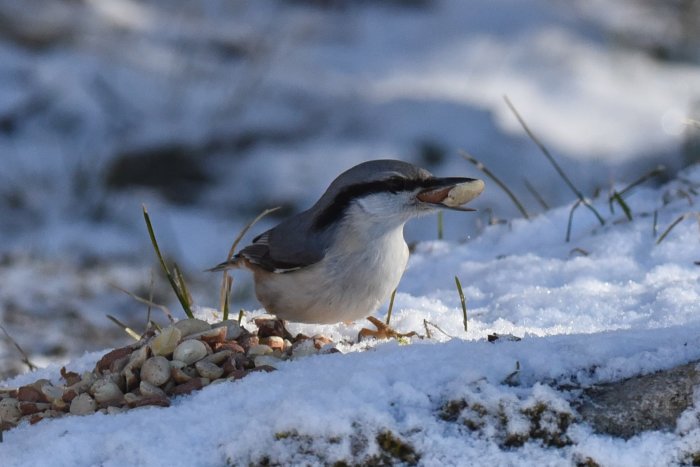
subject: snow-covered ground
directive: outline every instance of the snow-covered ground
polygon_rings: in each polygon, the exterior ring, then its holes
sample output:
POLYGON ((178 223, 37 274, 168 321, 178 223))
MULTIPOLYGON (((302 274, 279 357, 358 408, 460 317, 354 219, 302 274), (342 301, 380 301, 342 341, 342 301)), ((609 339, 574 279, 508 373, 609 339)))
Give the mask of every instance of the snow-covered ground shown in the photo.
MULTIPOLYGON (((592 215, 578 211, 571 242, 564 242, 569 206, 558 208, 532 219, 488 227, 481 235, 463 244, 448 242, 419 243, 397 294, 392 322, 398 330, 424 333, 423 319, 440 327, 446 334, 431 326, 433 338, 402 345, 393 340, 372 346, 343 344, 344 354, 314 356, 279 364, 279 370, 205 388, 196 394, 178 398, 170 408, 144 408, 117 415, 75 416, 18 427, 6 433, 0 451, 3 465, 190 465, 305 464, 362 463, 383 458, 432 465, 571 465, 589 459, 606 466, 657 466, 688 462, 700 447, 700 412, 693 407, 681 416, 674 431, 645 432, 626 441, 594 433, 590 426, 577 420, 571 402, 583 387, 667 368, 700 358, 700 234, 695 216, 680 223, 657 245, 661 232, 681 215, 696 212, 681 192, 692 193, 700 186, 700 167, 694 167, 677 180, 658 189, 641 188, 627 198, 634 219, 629 223, 621 213, 609 215, 604 199, 595 203, 609 221, 601 228, 592 215), (524 414, 540 403, 555 421, 562 413, 572 417, 574 423, 559 429, 563 447, 555 447, 528 435, 531 423, 524 414), (471 429, 461 418, 450 416, 450 404, 461 401, 481 408, 471 429), (469 332, 462 329, 462 315, 453 277, 460 276, 469 305, 469 332), (491 331, 524 337, 521 341, 489 343, 485 338, 491 331), (519 367, 516 384, 504 382, 519 367), (653 211, 657 214, 658 231, 653 233, 653 211), (519 434, 524 437, 524 445, 512 444, 519 434)), ((353 338, 362 323, 329 326, 291 325, 291 331, 322 332, 336 339, 353 338)), ((43 376, 57 381, 57 365, 3 383, 16 386, 43 376)), ((90 370, 101 353, 90 353, 68 364, 70 371, 90 370)))

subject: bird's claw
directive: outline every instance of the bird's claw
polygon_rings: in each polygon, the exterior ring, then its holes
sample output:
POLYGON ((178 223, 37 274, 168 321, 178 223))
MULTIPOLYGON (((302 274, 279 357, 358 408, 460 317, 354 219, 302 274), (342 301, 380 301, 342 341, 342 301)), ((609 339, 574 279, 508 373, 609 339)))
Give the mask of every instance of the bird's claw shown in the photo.
POLYGON ((407 333, 400 333, 391 328, 391 327, 378 319, 371 316, 367 318, 376 328, 375 330, 364 328, 359 331, 358 338, 358 342, 369 337, 372 337, 378 339, 388 339, 393 338, 395 339, 412 337, 418 334, 414 331, 407 333))

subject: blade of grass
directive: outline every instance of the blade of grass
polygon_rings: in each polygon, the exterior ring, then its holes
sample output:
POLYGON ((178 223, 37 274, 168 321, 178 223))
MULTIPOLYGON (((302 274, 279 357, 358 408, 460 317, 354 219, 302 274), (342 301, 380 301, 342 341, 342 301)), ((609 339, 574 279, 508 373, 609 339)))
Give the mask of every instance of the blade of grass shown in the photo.
POLYGON ((122 288, 116 284, 110 283, 109 285, 114 288, 128 295, 135 300, 145 304, 151 307, 155 307, 163 311, 163 312, 171 323, 175 321, 170 311, 166 306, 156 303, 151 300, 143 298, 127 290, 122 288))
POLYGON ((178 286, 174 278, 164 260, 157 242, 149 215, 145 205, 143 205, 143 213, 150 239, 161 266, 173 290, 185 313, 189 319, 194 319, 194 316, 190 308, 187 300, 178 286))
POLYGON ((548 160, 568 186, 584 205, 594 214, 601 225, 605 225, 605 221, 598 211, 589 203, 583 195, 576 187, 556 161, 550 152, 538 138, 532 132, 512 103, 507 96, 503 96, 506 103, 509 108, 532 141, 537 145, 540 150, 548 160))
POLYGON ((111 315, 107 314, 106 316, 109 320, 113 322, 118 326, 126 333, 135 340, 137 341, 141 339, 141 337, 138 333, 128 326, 120 321, 115 317, 111 315))
POLYGON ((658 210, 654 210, 653 216, 652 229, 652 234, 653 238, 656 238, 658 231, 658 210))
POLYGON ((31 372, 38 369, 36 365, 31 362, 28 356, 24 351, 20 345, 16 342, 5 328, 4 326, 0 325, 0 329, 2 330, 6 337, 13 345, 15 347, 22 357, 21 361, 28 367, 31 372))
MULTIPOLYGON (((230 262, 234 256, 238 245, 248 231, 252 227, 265 216, 282 208, 278 206, 270 209, 267 209, 262 212, 245 226, 239 233, 232 244, 227 255, 226 262, 230 262)), ((223 269, 222 284, 220 289, 221 303, 221 308, 223 319, 227 319, 229 313, 228 310, 231 284, 229 280, 230 277, 227 269, 223 269)))
MULTIPOLYGON (((150 271, 149 292, 149 296, 148 301, 153 303, 153 298, 155 282, 154 274, 152 268, 150 271)), ((151 323, 151 317, 152 307, 149 302, 147 305, 147 310, 146 331, 151 323)))
POLYGON ((574 255, 574 254, 578 254, 585 257, 585 256, 589 256, 590 253, 586 250, 582 248, 578 247, 576 247, 571 250, 570 249, 569 255, 570 257, 574 255))
POLYGON ((159 332, 163 330, 162 329, 160 325, 154 321, 150 321, 149 323, 149 327, 151 327, 155 329, 155 330, 159 332))
POLYGON ((530 218, 526 210, 522 204, 510 189, 492 172, 481 162, 464 150, 460 150, 459 152, 462 157, 476 166, 476 168, 485 174, 499 186, 507 195, 515 205, 518 210, 520 211, 524 218, 528 219, 530 218))
POLYGON ((386 319, 386 323, 387 327, 390 324, 391 316, 393 308, 395 296, 397 291, 395 288, 391 295, 386 319))
POLYGON ((438 240, 442 240, 443 238, 443 231, 444 215, 443 211, 438 211, 437 216, 437 234, 438 240))
POLYGON ((685 213, 674 220, 669 226, 659 237, 656 242, 657 245, 660 244, 677 225, 686 219, 692 214, 690 213, 685 213))
POLYGON ((655 177, 660 175, 666 171, 666 167, 662 165, 658 166, 631 183, 626 187, 619 192, 620 197, 624 195, 636 187, 649 180, 655 177))
POLYGON ((570 211, 567 226, 567 228, 565 240, 567 243, 570 241, 571 229, 572 231, 573 216, 576 209, 580 206, 581 202, 581 200, 580 199, 575 202, 570 211))
POLYGON ((221 296, 220 298, 222 314, 222 320, 225 321, 229 319, 229 299, 232 287, 233 278, 227 274, 225 277, 225 285, 221 289, 221 296))
POLYGON ((622 193, 614 192, 610 198, 612 206, 612 200, 618 203, 629 221, 632 221, 632 214, 631 210, 628 205, 624 200, 620 194, 622 193))
POLYGON ((543 208, 546 211, 550 209, 549 205, 531 183, 526 179, 524 179, 524 184, 526 188, 538 202, 543 208))
POLYGON ((230 248, 227 258, 228 262, 232 259, 235 253, 237 246, 248 231, 251 228, 264 217, 271 213, 277 211, 282 207, 278 206, 273 208, 267 209, 262 212, 255 218, 251 221, 240 231, 238 235, 235 239, 230 248))
POLYGON ((425 327, 427 337, 430 338, 432 337, 428 328, 428 324, 449 338, 453 338, 455 337, 447 333, 440 327, 434 323, 431 322, 424 319, 424 329, 425 327))
POLYGON ((189 308, 191 309, 193 302, 192 297, 187 286, 183 275, 177 263, 173 263, 173 270, 175 274, 176 281, 181 292, 184 298, 187 302, 189 308))
POLYGON ((239 310, 238 320, 238 324, 241 325, 242 325, 244 316, 244 310, 242 309, 239 310))
POLYGON ((459 276, 455 276, 455 281, 460 300, 463 314, 463 323, 465 332, 469 331, 468 330, 467 311, 466 300, 463 291, 461 283, 458 277, 459 276))

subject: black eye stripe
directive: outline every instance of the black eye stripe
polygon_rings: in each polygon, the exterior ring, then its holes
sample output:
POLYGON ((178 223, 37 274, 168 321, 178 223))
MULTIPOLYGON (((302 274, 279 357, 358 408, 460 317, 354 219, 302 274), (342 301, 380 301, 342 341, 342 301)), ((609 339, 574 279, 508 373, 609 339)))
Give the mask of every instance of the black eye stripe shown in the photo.
POLYGON ((400 177, 392 177, 387 179, 375 181, 359 183, 349 186, 340 191, 335 197, 332 203, 323 210, 316 219, 313 227, 317 230, 322 230, 341 218, 349 205, 355 199, 372 194, 385 192, 396 193, 404 191, 412 191, 418 188, 429 188, 441 185, 441 180, 432 178, 428 179, 408 179, 400 177))

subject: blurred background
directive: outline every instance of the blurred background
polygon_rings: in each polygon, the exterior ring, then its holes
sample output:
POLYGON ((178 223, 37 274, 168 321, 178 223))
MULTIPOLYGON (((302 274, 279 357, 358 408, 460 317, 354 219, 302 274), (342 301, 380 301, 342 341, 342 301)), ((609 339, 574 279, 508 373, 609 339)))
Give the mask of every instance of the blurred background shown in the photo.
MULTIPOLYGON (((515 191, 532 214, 546 209, 526 186, 532 186, 551 208, 572 202, 573 196, 525 133, 502 99, 506 94, 532 129, 587 195, 637 178, 663 163, 667 178, 700 158, 700 81, 700 0, 531 0, 255 0, 0 0, 0 324, 0 379, 25 369, 14 343, 21 345, 36 364, 67 360, 86 351, 127 344, 129 338, 105 316, 109 314, 142 331, 146 308, 114 286, 167 305, 180 317, 181 313, 155 262, 140 208, 147 204, 163 251, 182 266, 197 305, 217 307, 220 277, 202 271, 224 259, 239 229, 262 210, 276 205, 283 208, 252 230, 257 233, 288 215, 308 207, 339 172, 368 159, 397 158, 416 163, 439 175, 485 177, 458 154, 464 149, 484 163, 515 191)), ((445 213, 445 239, 464 242, 491 222, 520 216, 507 198, 492 183, 475 204, 478 214, 445 213)), ((410 223, 406 232, 407 241, 434 240, 438 233, 434 217, 410 223)), ((235 274, 233 307, 257 308, 246 274, 235 274)))

